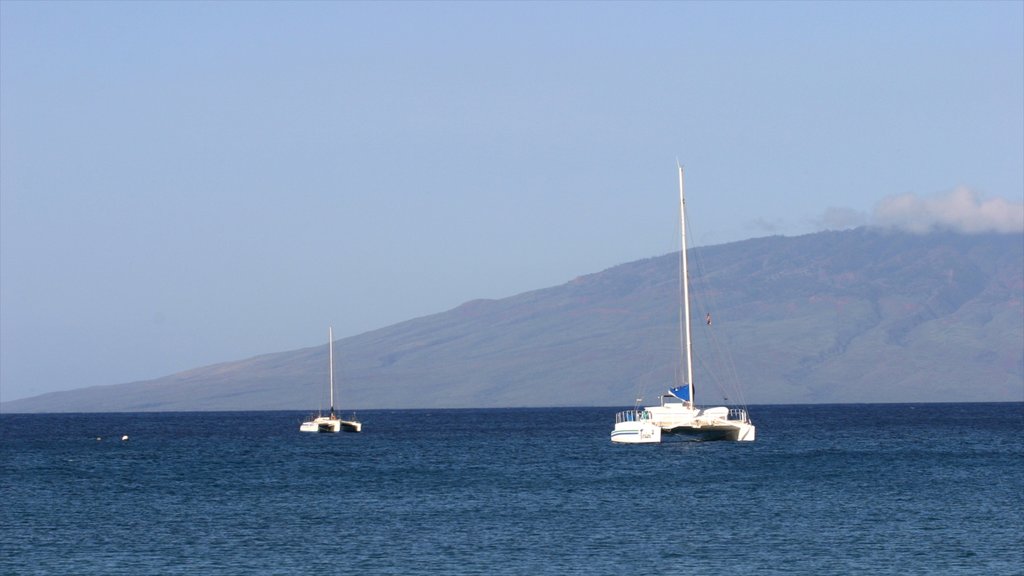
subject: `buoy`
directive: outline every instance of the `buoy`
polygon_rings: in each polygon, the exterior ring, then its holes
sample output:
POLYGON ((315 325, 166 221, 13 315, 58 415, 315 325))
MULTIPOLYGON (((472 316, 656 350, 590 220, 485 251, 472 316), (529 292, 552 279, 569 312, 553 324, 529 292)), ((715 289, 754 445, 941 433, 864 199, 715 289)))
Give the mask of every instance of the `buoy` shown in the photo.
POLYGON ((129 438, 128 435, 123 435, 121 439, 123 441, 128 441, 129 438))
POLYGON ((96 441, 101 441, 102 439, 101 437, 97 436, 96 439, 96 441))

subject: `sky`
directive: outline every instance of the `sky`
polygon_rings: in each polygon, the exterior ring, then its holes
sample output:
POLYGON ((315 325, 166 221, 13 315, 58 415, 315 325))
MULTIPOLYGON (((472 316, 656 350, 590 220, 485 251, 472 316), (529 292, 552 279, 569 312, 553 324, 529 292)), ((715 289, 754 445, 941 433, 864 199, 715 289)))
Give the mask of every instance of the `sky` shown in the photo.
POLYGON ((685 165, 690 242, 708 245, 776 234, 794 235, 871 224, 923 232, 940 226, 972 233, 1024 229, 1024 2, 137 2, 1 2, 0 7, 0 400, 14 400, 47 392, 149 379, 205 365, 324 343, 329 324, 340 338, 446 310, 477 298, 504 298, 677 249, 676 161, 685 165))

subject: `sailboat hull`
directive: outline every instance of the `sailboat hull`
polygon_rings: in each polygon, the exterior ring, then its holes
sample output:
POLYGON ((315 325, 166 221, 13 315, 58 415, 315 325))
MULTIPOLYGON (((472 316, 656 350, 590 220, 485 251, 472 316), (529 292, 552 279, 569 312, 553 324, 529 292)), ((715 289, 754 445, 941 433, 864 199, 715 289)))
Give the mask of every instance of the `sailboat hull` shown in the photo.
POLYGON ((327 433, 348 432, 357 433, 361 432, 361 422, 353 420, 349 421, 333 418, 326 416, 320 416, 304 422, 300 426, 300 432, 306 432, 327 433))
POLYGON ((756 436, 756 428, 750 421, 746 411, 742 409, 731 409, 727 407, 715 407, 699 409, 678 404, 665 403, 663 397, 663 405, 656 407, 648 407, 647 411, 651 414, 655 423, 661 426, 663 434, 687 437, 691 439, 707 441, 721 440, 736 441, 753 441, 756 436))
POLYGON ((703 426, 699 427, 687 426, 676 427, 668 430, 663 430, 663 434, 669 436, 679 436, 689 439, 700 441, 755 441, 756 429, 754 425, 743 423, 716 426, 703 426))
POLYGON ((320 416, 305 422, 300 425, 300 432, 331 433, 335 433, 342 430, 342 421, 338 419, 325 416, 320 416))
POLYGON ((734 421, 723 421, 705 422, 695 419, 686 424, 666 422, 655 422, 648 420, 625 420, 617 422, 611 434, 611 441, 618 443, 659 443, 672 438, 683 440, 706 441, 754 441, 756 437, 756 427, 748 422, 734 421))
POLYGON ((621 422, 617 423, 611 434, 611 441, 618 443, 661 443, 662 428, 649 422, 621 422))

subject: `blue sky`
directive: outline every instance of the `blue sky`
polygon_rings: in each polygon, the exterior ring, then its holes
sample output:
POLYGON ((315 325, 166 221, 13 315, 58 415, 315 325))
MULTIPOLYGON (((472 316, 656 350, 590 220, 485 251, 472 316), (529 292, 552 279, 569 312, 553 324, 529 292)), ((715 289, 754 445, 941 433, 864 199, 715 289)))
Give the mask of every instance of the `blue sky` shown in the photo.
POLYGON ((323 343, 329 323, 339 338, 444 310, 474 298, 499 298, 556 284, 624 262, 666 253, 675 249, 675 161, 687 165, 688 208, 695 240, 704 244, 873 223, 922 229, 956 211, 955 226, 970 212, 974 229, 1018 229, 1024 185, 1024 2, 797 3, 271 2, 18 2, 0 1, 0 399, 10 400, 51 391, 153 378, 207 364, 323 343))

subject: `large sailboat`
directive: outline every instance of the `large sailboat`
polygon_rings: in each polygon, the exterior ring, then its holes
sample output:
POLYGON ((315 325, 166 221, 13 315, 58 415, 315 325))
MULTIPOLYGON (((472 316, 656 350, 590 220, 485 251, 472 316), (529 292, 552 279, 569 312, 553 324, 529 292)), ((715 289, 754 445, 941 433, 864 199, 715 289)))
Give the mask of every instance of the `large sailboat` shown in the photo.
POLYGON ((751 441, 755 439, 756 430, 745 409, 724 407, 698 408, 694 399, 693 360, 691 338, 689 288, 687 265, 686 223, 683 167, 678 166, 681 230, 682 336, 682 354, 686 363, 685 381, 682 385, 673 387, 661 396, 659 405, 640 407, 638 402, 634 409, 616 413, 615 426, 611 434, 611 441, 619 443, 660 443, 663 435, 682 435, 701 440, 718 440, 751 441))
POLYGON ((344 420, 338 417, 334 407, 334 381, 333 358, 333 328, 329 327, 329 376, 330 398, 330 409, 328 414, 318 413, 300 425, 300 432, 315 432, 334 433, 342 431, 351 432, 361 432, 361 422, 354 419, 350 420, 344 420))

